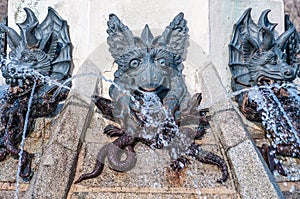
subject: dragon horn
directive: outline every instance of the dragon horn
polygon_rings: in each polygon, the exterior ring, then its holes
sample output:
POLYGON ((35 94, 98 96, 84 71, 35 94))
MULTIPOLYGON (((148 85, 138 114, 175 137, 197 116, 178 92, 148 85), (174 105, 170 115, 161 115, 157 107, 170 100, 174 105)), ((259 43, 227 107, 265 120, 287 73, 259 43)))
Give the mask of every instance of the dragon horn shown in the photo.
POLYGON ((274 36, 272 31, 266 27, 262 26, 264 27, 261 27, 260 31, 258 31, 262 33, 262 42, 261 40, 259 47, 260 45, 260 50, 262 51, 266 51, 270 49, 270 47, 271 49, 274 43, 274 36))
POLYGON ((271 23, 268 18, 268 13, 272 10, 268 9, 266 10, 264 10, 260 16, 259 20, 258 21, 258 25, 261 27, 266 27, 270 29, 272 32, 274 29, 278 24, 276 23, 271 23))
POLYGON ((141 37, 143 41, 146 45, 147 46, 149 47, 153 39, 153 36, 148 25, 146 24, 142 32, 142 33, 141 37))
POLYGON ((287 30, 277 38, 276 42, 280 48, 280 49, 284 50, 282 49, 284 48, 287 41, 290 37, 295 31, 295 27, 292 22, 288 21, 290 22, 289 26, 290 25, 288 30, 287 30))
POLYGON ((22 37, 29 48, 32 48, 37 46, 39 41, 36 37, 34 31, 37 26, 39 23, 34 13, 28 8, 24 8, 24 9, 26 13, 26 18, 24 22, 23 23, 19 23, 17 24, 21 30, 21 37, 22 37))

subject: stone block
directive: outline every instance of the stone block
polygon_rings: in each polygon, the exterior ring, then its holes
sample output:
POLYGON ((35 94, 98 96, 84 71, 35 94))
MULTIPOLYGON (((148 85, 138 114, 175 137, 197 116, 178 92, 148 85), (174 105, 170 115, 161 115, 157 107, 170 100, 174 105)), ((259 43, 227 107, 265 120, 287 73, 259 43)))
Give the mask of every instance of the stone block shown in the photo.
POLYGON ((31 199, 40 198, 65 198, 68 192, 69 185, 72 181, 72 176, 70 177, 71 174, 74 173, 76 162, 75 162, 77 155, 77 151, 72 151, 63 146, 59 144, 50 144, 44 154, 42 160, 36 173, 30 183, 30 185, 27 190, 24 198, 33 198, 31 199))
POLYGON ((53 122, 52 132, 50 136, 49 144, 42 157, 42 159, 37 171, 30 183, 30 187, 26 194, 26 196, 33 198, 42 198, 51 195, 51 198, 63 198, 68 192, 70 184, 73 180, 77 159, 78 151, 85 136, 86 129, 89 125, 89 122, 93 114, 94 107, 91 101, 90 96, 94 94, 99 80, 98 77, 87 75, 85 75, 91 71, 97 73, 97 68, 93 67, 94 65, 87 61, 79 69, 77 72, 78 77, 73 82, 72 90, 69 97, 65 103, 65 107, 57 118, 53 122), (52 188, 50 192, 48 191, 49 187, 52 188))
POLYGON ((216 112, 212 120, 213 122, 213 126, 215 127, 214 132, 220 132, 219 137, 220 140, 223 145, 225 151, 231 147, 235 146, 242 142, 250 137, 243 124, 238 114, 233 110, 228 110, 226 111, 216 112))
POLYGON ((231 164, 232 164, 239 190, 239 192, 242 198, 284 198, 272 175, 266 165, 263 161, 261 156, 257 150, 254 146, 254 144, 251 140, 247 140, 229 149, 227 154, 230 159, 231 164))

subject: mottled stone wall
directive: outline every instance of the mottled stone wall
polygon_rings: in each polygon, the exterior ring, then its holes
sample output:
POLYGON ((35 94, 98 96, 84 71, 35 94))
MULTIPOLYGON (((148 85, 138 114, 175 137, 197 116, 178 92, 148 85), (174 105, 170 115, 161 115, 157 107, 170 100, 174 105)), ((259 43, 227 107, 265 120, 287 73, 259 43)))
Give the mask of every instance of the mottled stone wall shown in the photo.
POLYGON ((9 0, 0 0, 0 21, 2 21, 5 16, 6 18, 7 14, 7 1, 9 0))
POLYGON ((289 14, 292 21, 295 25, 298 32, 300 31, 300 0, 284 0, 284 10, 286 14, 289 14))

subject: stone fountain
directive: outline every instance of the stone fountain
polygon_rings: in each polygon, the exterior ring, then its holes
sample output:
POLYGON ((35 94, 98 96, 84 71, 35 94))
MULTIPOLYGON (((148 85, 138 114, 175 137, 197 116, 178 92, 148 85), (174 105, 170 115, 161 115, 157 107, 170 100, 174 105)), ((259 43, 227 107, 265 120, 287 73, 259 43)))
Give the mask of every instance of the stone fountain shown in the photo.
MULTIPOLYGON (((23 21, 21 7, 30 7, 38 18, 43 18, 49 5, 60 13, 70 26, 70 35, 74 47, 73 52, 74 72, 72 80, 72 89, 62 111, 53 119, 42 118, 37 120, 34 132, 43 132, 42 137, 46 134, 37 164, 34 168, 35 172, 30 182, 22 182, 19 187, 20 195, 26 198, 41 198, 50 196, 54 198, 97 198, 104 197, 111 198, 130 197, 143 198, 171 197, 175 195, 179 198, 223 197, 242 198, 253 197, 261 198, 266 197, 279 198, 283 197, 282 191, 288 191, 293 184, 276 182, 273 176, 256 147, 252 136, 246 127, 252 127, 238 109, 236 102, 232 101, 231 86, 231 72, 228 66, 229 53, 228 46, 232 37, 232 27, 250 5, 253 9, 253 16, 257 16, 267 8, 271 8, 270 20, 278 22, 277 31, 283 32, 282 1, 255 1, 248 2, 234 1, 219 2, 208 0, 199 2, 195 0, 189 4, 178 1, 169 2, 155 1, 151 2, 142 0, 131 4, 120 1, 74 1, 72 5, 56 0, 47 3, 39 1, 9 2, 9 17, 17 21, 23 21), (146 22, 152 27, 151 32, 154 36, 161 35, 165 26, 177 13, 184 12, 189 29, 190 43, 186 56, 182 73, 187 92, 191 94, 202 93, 202 100, 198 109, 203 110, 210 109, 206 113, 210 127, 206 129, 207 133, 199 140, 195 142, 203 148, 223 158, 228 168, 228 179, 222 183, 216 183, 220 176, 220 170, 216 165, 202 164, 192 159, 188 167, 179 173, 174 172, 170 167, 170 153, 166 150, 155 150, 138 142, 134 147, 136 159, 135 167, 126 172, 119 172, 111 170, 106 162, 101 174, 97 177, 74 184, 81 174, 90 172, 94 166, 99 149, 115 140, 103 134, 104 127, 116 124, 104 117, 101 110, 96 108, 90 96, 98 96, 109 99, 109 88, 113 82, 115 72, 119 69, 120 63, 114 64, 115 57, 111 58, 106 41, 107 22, 111 11, 115 13, 128 24, 134 36, 143 31, 139 30, 146 22)), ((16 189, 12 183, 14 178, 3 178, 0 183, 4 196, 14 195, 16 189)), ((145 101, 152 102, 155 98, 134 93, 136 99, 143 109, 145 101)), ((25 147, 34 142, 35 137, 27 137, 25 147)), ((9 28, 14 26, 13 20, 9 20, 9 28)), ((143 121, 142 115, 136 114, 138 120, 143 121)))

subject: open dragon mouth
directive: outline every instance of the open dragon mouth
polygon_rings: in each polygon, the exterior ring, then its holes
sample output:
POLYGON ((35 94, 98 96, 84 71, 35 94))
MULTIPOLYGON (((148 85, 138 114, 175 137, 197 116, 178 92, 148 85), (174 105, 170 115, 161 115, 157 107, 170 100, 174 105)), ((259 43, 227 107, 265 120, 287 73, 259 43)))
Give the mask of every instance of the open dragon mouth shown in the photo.
POLYGON ((281 81, 277 81, 273 79, 263 76, 263 77, 258 78, 257 82, 258 86, 266 85, 270 85, 276 83, 274 82, 281 83, 281 81))
POLYGON ((297 72, 297 68, 289 67, 282 67, 279 69, 275 69, 275 67, 272 71, 269 67, 269 70, 267 70, 261 67, 260 70, 260 71, 253 75, 253 79, 256 79, 257 84, 260 85, 279 83, 279 84, 283 82, 292 81, 296 76, 297 72))
POLYGON ((6 84, 13 86, 26 87, 26 85, 32 85, 35 79, 38 79, 37 75, 38 73, 33 69, 31 67, 19 65, 18 63, 14 63, 12 62, 4 66, 2 66, 1 71, 2 71, 2 75, 5 79, 6 84))
POLYGON ((137 90, 133 93, 138 94, 142 95, 142 92, 150 92, 154 93, 159 97, 162 102, 163 100, 169 91, 170 89, 162 85, 157 85, 159 86, 151 87, 146 87, 146 89, 143 87, 139 87, 139 90, 137 90), (150 88, 152 89, 149 89, 150 88))
POLYGON ((168 91, 170 87, 170 83, 168 78, 164 77, 160 80, 162 81, 157 81, 153 82, 140 84, 141 85, 137 88, 140 90, 144 92, 156 92, 154 93, 165 91, 167 89, 168 91))
POLYGON ((288 79, 279 79, 271 78, 266 76, 262 76, 257 79, 257 84, 258 86, 267 85, 271 85, 276 83, 279 84, 286 82, 288 82, 288 79))
POLYGON ((3 75, 3 76, 5 79, 6 84, 7 84, 14 87, 14 86, 18 86, 22 88, 22 87, 26 87, 26 85, 32 85, 34 81, 35 78, 31 75, 29 75, 25 73, 20 76, 16 76, 6 75, 8 76, 3 75))

